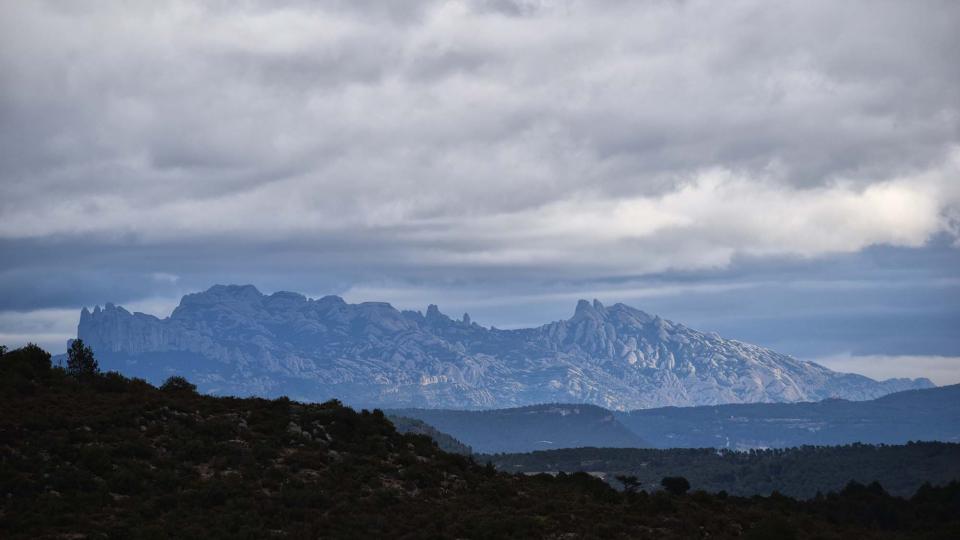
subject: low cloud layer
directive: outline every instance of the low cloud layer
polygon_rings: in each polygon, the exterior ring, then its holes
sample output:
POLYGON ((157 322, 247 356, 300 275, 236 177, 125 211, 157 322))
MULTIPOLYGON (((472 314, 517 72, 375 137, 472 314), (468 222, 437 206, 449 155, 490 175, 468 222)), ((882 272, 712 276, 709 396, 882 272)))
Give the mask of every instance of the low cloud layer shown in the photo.
POLYGON ((395 247, 387 256, 440 265, 583 265, 601 273, 724 265, 735 254, 791 253, 809 255, 855 250, 874 243, 920 246, 934 233, 955 230, 960 154, 958 135, 960 73, 953 54, 960 46, 953 23, 960 14, 954 3, 736 3, 654 2, 423 2, 392 10, 334 2, 230 6, 172 2, 149 7, 126 4, 21 3, 4 6, 2 69, 2 239, 92 235, 151 244, 227 237, 299 244, 310 238, 351 241, 387 237, 395 247))
POLYGON ((960 363, 960 357, 926 356, 855 356, 845 355, 819 359, 819 363, 837 371, 861 373, 877 380, 884 380, 890 378, 908 378, 915 377, 917 372, 922 372, 936 384, 941 385, 960 384, 960 371, 958 367, 960 363))
MULTIPOLYGON (((467 299, 454 306, 483 310, 485 297, 568 296, 608 288, 608 282, 658 274, 681 299, 690 272, 719 272, 771 260, 814 261, 854 255, 875 246, 925 250, 932 244, 956 246, 960 228, 960 74, 958 66, 960 4, 949 2, 567 1, 489 1, 160 3, 103 2, 92 4, 53 1, 5 3, 0 16, 0 313, 31 312, 39 322, 56 310, 105 301, 138 302, 175 296, 219 282, 254 282, 266 290, 297 289, 310 293, 343 292, 354 298, 384 290, 423 304, 444 299, 415 297, 418 291, 439 290, 467 299)), ((492 324, 530 323, 547 313, 534 308, 497 317, 491 306, 492 324)), ((697 287, 754 288, 740 283, 711 279, 697 287)), ((21 335, 8 316, 0 335, 21 335)))

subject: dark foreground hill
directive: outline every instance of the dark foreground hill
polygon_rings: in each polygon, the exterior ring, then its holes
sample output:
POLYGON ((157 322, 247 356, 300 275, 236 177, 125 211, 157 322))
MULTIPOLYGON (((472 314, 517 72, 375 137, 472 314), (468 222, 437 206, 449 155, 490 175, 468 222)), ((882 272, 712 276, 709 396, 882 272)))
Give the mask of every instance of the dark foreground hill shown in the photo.
POLYGON ((855 445, 761 450, 745 452, 696 449, 578 448, 515 454, 502 454, 477 457, 490 460, 500 469, 510 472, 588 472, 599 475, 614 483, 617 476, 635 476, 644 489, 657 488, 663 476, 678 475, 687 478, 693 488, 713 492, 725 491, 733 495, 749 496, 777 492, 793 497, 812 498, 819 492, 837 491, 853 480, 866 484, 878 480, 891 494, 909 496, 925 483, 943 484, 960 479, 960 444, 932 442, 919 442, 896 446, 855 445))
POLYGON ((600 447, 647 447, 651 445, 625 427, 617 420, 612 412, 592 405, 571 405, 553 404, 484 411, 442 410, 430 409, 400 409, 389 413, 418 419, 470 445, 474 451, 484 453, 509 452, 526 452, 535 450, 591 446, 600 447))
POLYGON ((838 538, 960 537, 960 484, 922 488, 910 499, 891 497, 879 486, 849 485, 841 493, 802 503, 782 496, 749 499, 702 493, 683 494, 682 482, 672 482, 677 493, 622 493, 586 474, 525 476, 504 474, 464 456, 443 452, 425 436, 398 433, 382 412, 353 411, 334 401, 311 406, 287 400, 217 398, 198 395, 185 380, 172 380, 161 389, 114 374, 75 374, 49 368, 49 356, 35 348, 2 354, 0 369, 0 538, 702 538, 838 538))

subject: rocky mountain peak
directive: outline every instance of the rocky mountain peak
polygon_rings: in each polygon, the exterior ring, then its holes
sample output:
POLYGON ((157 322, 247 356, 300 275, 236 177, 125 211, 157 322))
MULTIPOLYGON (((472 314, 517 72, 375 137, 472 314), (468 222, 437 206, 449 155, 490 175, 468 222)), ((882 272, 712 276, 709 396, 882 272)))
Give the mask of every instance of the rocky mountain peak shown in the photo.
POLYGON ((595 298, 592 303, 584 299, 580 299, 577 304, 575 310, 574 315, 571 322, 587 319, 594 320, 601 320, 605 318, 606 314, 606 308, 595 298))
POLYGON ((265 296, 253 286, 215 286, 201 293, 186 295, 170 318, 160 319, 110 305, 82 311, 77 335, 93 347, 103 367, 158 381, 175 372, 185 375, 207 392, 234 394, 287 395, 307 400, 339 398, 362 406, 500 407, 552 402, 580 402, 616 409, 765 401, 811 401, 832 396, 864 400, 905 388, 930 386, 925 380, 877 382, 858 375, 842 374, 759 347, 704 334, 619 303, 607 308, 598 301, 579 300, 572 319, 528 329, 496 330, 474 325, 467 314, 455 322, 431 303, 424 316, 380 302, 350 304, 335 295, 312 300, 293 292, 280 292, 265 296))
POLYGON ((181 300, 181 305, 188 304, 207 304, 241 302, 258 302, 265 297, 254 285, 214 285, 205 291, 184 296, 181 300))

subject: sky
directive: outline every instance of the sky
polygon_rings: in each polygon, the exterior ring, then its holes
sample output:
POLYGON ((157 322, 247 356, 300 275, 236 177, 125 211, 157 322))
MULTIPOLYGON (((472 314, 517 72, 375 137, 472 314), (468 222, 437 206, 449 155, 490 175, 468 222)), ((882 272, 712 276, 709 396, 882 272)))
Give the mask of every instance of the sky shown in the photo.
POLYGON ((0 3, 0 343, 16 346, 30 340, 59 353, 76 331, 80 308, 110 302, 164 317, 184 295, 220 283, 252 283, 265 292, 292 290, 314 296, 339 293, 349 301, 378 300, 421 311, 432 302, 453 316, 468 311, 477 323, 505 328, 537 325, 571 316, 577 298, 624 303, 692 326, 870 377, 927 376, 939 384, 960 383, 960 40, 960 3, 949 1, 522 1, 78 2, 50 1, 0 3))

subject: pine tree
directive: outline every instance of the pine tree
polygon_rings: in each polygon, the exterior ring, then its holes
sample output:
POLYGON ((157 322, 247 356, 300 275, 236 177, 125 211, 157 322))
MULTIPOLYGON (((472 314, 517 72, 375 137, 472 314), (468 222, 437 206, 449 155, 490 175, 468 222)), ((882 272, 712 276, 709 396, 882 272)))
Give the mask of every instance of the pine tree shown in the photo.
POLYGON ((641 483, 636 476, 630 475, 619 475, 614 477, 623 485, 625 492, 631 494, 635 493, 640 489, 641 483))
POLYGON ((679 496, 684 494, 691 488, 689 481, 683 477, 664 477, 661 482, 661 486, 670 494, 679 496))
POLYGON ((76 378, 81 379, 90 377, 99 373, 99 366, 90 347, 85 345, 81 339, 77 339, 72 342, 68 351, 67 372, 76 378))

